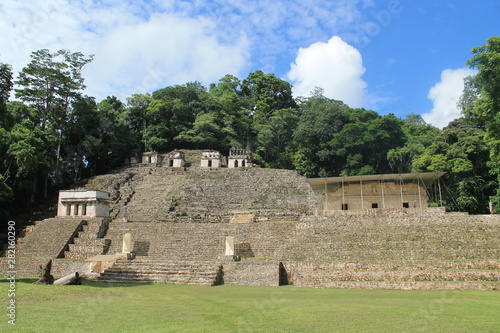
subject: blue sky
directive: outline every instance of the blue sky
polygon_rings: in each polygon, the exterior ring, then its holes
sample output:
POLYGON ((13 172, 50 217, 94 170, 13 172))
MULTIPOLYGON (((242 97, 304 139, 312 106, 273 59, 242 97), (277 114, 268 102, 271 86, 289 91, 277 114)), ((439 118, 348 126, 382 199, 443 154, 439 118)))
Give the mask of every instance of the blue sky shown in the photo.
POLYGON ((259 69, 285 79, 294 85, 294 94, 305 96, 316 86, 323 88, 327 97, 343 100, 351 106, 373 109, 382 114, 393 113, 402 118, 409 113, 422 114, 427 121, 441 128, 458 115, 455 105, 463 85, 463 77, 474 73, 464 63, 471 57, 470 48, 484 44, 487 38, 500 33, 500 3, 496 0, 469 1, 395 0, 276 0, 272 1, 206 0, 171 1, 159 0, 122 1, 118 0, 11 0, 0 3, 0 61, 12 65, 16 73, 28 63, 30 52, 43 48, 54 51, 62 48, 95 55, 95 59, 85 70, 87 93, 100 100, 111 94, 124 100, 134 93, 146 93, 170 85, 198 81, 207 86, 229 73, 243 79, 250 73, 259 69))

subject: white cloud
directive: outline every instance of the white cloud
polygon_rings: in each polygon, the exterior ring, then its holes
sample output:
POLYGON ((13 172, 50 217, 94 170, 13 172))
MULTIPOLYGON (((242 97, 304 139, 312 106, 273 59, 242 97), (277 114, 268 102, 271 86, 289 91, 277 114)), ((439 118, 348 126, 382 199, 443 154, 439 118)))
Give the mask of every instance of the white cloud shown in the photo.
POLYGON ((173 84, 181 84, 192 81, 199 81, 204 84, 215 82, 226 74, 232 74, 238 76, 247 61, 247 45, 245 37, 241 36, 233 45, 225 45, 219 42, 213 32, 215 28, 214 23, 207 19, 200 19, 180 18, 176 16, 164 14, 152 17, 149 21, 133 25, 118 27, 101 39, 96 54, 96 60, 88 67, 89 77, 88 84, 91 94, 95 96, 101 91, 122 90, 127 97, 133 93, 146 93, 173 84))
POLYGON ((334 36, 326 43, 321 42, 315 43, 306 48, 301 48, 294 63, 291 64, 291 69, 288 73, 288 78, 294 82, 294 86, 293 91, 295 96, 308 96, 315 86, 324 89, 324 96, 343 101, 351 107, 359 107, 363 105, 367 84, 361 77, 365 71, 362 62, 362 57, 359 51, 345 42, 339 36, 334 36))
POLYGON ((118 0, 10 0, 0 2, 0 61, 11 64, 17 74, 29 61, 31 52, 44 48, 54 51, 64 49, 95 55, 95 59, 84 72, 88 89, 87 93, 99 99, 109 95, 115 95, 122 99, 132 92, 143 92, 146 88, 151 89, 198 80, 204 84, 215 82, 226 74, 230 73, 242 78, 247 72, 262 69, 282 76, 295 56, 293 50, 340 33, 356 32, 358 27, 367 20, 367 10, 374 2, 370 0, 278 0, 274 1, 202 0, 191 1, 153 0, 124 1, 118 0))
POLYGON ((12 65, 16 74, 29 62, 31 52, 44 48, 54 51, 61 49, 68 49, 74 52, 79 51, 86 55, 95 54, 94 61, 88 65, 83 74, 87 88, 86 93, 100 100, 108 95, 116 95, 122 100, 134 93, 145 93, 174 84, 181 84, 195 80, 207 84, 217 81, 226 74, 241 76, 242 72, 247 69, 249 60, 249 46, 247 36, 240 31, 233 31, 231 38, 227 38, 226 33, 213 18, 197 15, 188 16, 180 9, 174 13, 165 12, 171 9, 169 4, 162 3, 162 8, 153 8, 146 2, 138 2, 109 1, 104 6, 101 1, 87 0, 76 3, 69 0, 32 0, 24 2, 15 0, 0 4, 0 46, 0 61, 12 65))
POLYGON ((463 79, 468 76, 475 75, 477 72, 469 68, 461 68, 459 69, 446 69, 441 74, 441 81, 436 84, 430 90, 427 97, 433 102, 433 108, 430 113, 422 114, 423 119, 428 123, 440 128, 447 126, 449 122, 461 116, 457 107, 457 103, 464 89, 464 83, 463 79))

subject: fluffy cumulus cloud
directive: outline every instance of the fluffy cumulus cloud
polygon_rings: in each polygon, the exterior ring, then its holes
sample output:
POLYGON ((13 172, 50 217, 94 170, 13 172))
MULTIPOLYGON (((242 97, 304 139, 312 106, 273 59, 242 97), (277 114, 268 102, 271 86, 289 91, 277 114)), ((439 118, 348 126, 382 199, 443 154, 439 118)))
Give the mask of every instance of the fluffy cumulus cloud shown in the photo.
POLYGON ((461 68, 459 69, 447 69, 442 72, 441 77, 441 81, 432 87, 428 94, 428 98, 433 102, 433 109, 428 113, 422 115, 423 119, 428 123, 440 128, 447 126, 449 122, 461 116, 456 104, 463 92, 464 86, 464 78, 468 76, 475 75, 477 72, 469 68, 461 68))
POLYGON ((100 40, 95 61, 88 69, 89 75, 88 85, 94 89, 93 94, 97 94, 101 90, 107 91, 120 90, 129 95, 133 93, 145 93, 172 84, 181 84, 198 80, 204 84, 215 82, 226 74, 239 75, 247 60, 247 46, 244 36, 232 45, 225 45, 218 40, 214 32, 215 26, 209 19, 180 18, 173 15, 163 14, 152 17, 148 21, 117 28, 110 32, 100 40))
POLYGON ((88 87, 86 93, 100 100, 108 95, 115 95, 123 99, 134 93, 146 93, 169 85, 197 81, 207 84, 215 82, 226 74, 240 75, 246 69, 248 61, 248 40, 244 33, 234 34, 230 41, 214 20, 201 14, 192 16, 184 15, 182 9, 170 8, 168 4, 162 4, 163 8, 155 8, 153 2, 136 2, 108 1, 107 6, 98 1, 88 0, 77 3, 67 0, 32 0, 24 2, 16 1, 0 3, 0 30, 4 32, 0 36, 1 53, 0 61, 11 64, 15 72, 20 71, 30 60, 29 56, 33 51, 44 48, 54 51, 61 49, 68 49, 74 52, 79 51, 86 55, 95 54, 94 61, 88 65, 83 73, 88 87))
MULTIPOLYGON (((17 73, 29 62, 31 52, 44 48, 54 51, 64 49, 95 55, 94 61, 86 68, 84 75, 88 89, 86 93, 100 99, 112 94, 122 99, 133 93, 149 92, 173 84, 180 84, 196 80, 204 84, 216 82, 227 73, 243 78, 248 72, 260 69, 282 76, 288 71, 299 47, 307 45, 312 46, 301 50, 294 69, 298 79, 302 79, 304 64, 301 59, 306 56, 313 57, 316 49, 326 48, 331 50, 334 62, 348 65, 349 70, 358 71, 362 70, 360 58, 356 60, 356 51, 334 38, 328 43, 312 44, 318 41, 325 41, 333 35, 353 31, 367 19, 368 8, 374 5, 372 0, 286 0, 266 1, 208 0, 187 1, 141 0, 134 1, 108 0, 11 0, 0 2, 0 61, 11 64, 17 73), (344 56, 351 60, 343 61, 344 56)), ((356 104, 360 96, 345 98, 343 94, 336 97, 356 104)), ((358 81, 356 88, 358 93, 362 82, 358 81)), ((330 91, 331 85, 324 85, 325 90, 330 91)), ((328 63, 323 57, 318 59, 328 63)))
POLYGON ((357 49, 343 41, 340 37, 334 36, 326 43, 321 42, 315 43, 306 48, 301 48, 294 63, 291 64, 291 69, 288 73, 288 77, 294 84, 294 94, 297 96, 307 96, 317 87, 324 89, 324 95, 330 98, 341 100, 352 107, 359 107, 363 105, 367 83, 361 78, 365 70, 362 61, 362 57, 360 53, 357 49))

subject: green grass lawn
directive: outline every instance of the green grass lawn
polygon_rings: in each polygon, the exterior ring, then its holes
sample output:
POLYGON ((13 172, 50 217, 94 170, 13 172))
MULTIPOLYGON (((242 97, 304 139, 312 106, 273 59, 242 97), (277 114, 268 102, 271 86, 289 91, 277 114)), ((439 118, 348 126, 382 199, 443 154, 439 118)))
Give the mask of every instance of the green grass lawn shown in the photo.
POLYGON ((0 279, 1 320, 0 332, 209 332, 496 332, 500 332, 500 291, 445 291, 349 290, 315 289, 287 287, 254 287, 222 286, 214 287, 159 284, 110 284, 86 282, 81 286, 32 285, 33 279, 19 279, 16 284, 16 326, 9 325, 7 313, 9 285, 5 279, 0 279))

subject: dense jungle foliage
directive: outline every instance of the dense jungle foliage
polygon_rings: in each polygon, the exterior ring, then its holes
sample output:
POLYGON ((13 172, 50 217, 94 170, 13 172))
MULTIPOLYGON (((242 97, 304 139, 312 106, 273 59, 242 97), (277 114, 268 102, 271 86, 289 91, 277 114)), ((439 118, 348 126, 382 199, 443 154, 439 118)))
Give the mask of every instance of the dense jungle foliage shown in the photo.
POLYGON ((196 82, 165 87, 150 94, 135 94, 123 101, 111 96, 101 101, 82 93, 85 88, 82 70, 94 57, 63 50, 52 53, 45 49, 31 53, 32 60, 15 78, 10 65, 0 63, 0 221, 5 221, 60 189, 69 187, 80 179, 107 172, 122 165, 124 159, 132 150, 167 152, 176 149, 215 149, 227 154, 230 147, 243 147, 253 152, 254 162, 264 167, 294 169, 306 177, 342 176, 393 173, 445 171, 443 201, 448 209, 473 213, 487 213, 490 199, 495 203, 496 211, 500 213, 500 37, 491 37, 485 45, 472 49, 473 56, 467 64, 479 71, 477 75, 466 79, 464 93, 458 105, 464 115, 441 130, 426 123, 419 115, 411 114, 401 120, 392 114, 382 115, 370 110, 351 108, 343 102, 326 98, 319 87, 308 97, 293 98, 290 84, 270 74, 255 71, 242 80, 229 74, 207 88, 196 82), (9 101, 13 88, 16 101, 9 101))

